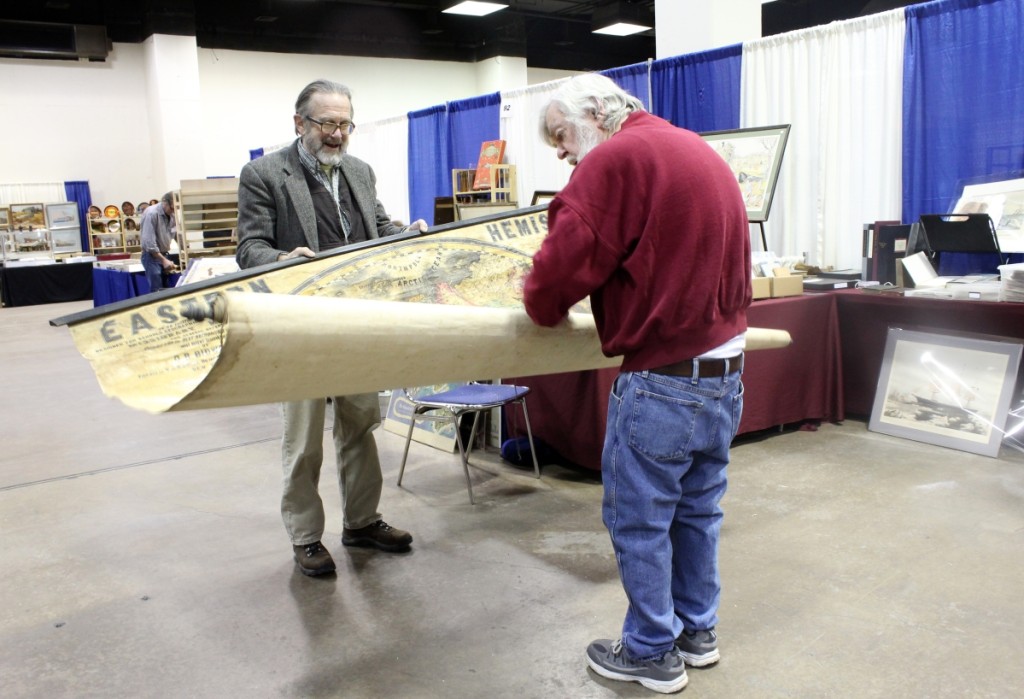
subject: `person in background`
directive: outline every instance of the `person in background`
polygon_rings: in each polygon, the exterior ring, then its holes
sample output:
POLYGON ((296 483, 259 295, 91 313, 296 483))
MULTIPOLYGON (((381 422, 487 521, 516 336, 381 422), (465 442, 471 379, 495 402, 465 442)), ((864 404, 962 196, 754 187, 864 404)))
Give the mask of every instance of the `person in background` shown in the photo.
MULTIPOLYGON (((375 173, 368 164, 346 153, 354 124, 351 89, 329 80, 316 80, 305 87, 297 98, 293 120, 297 138, 290 146, 245 164, 240 175, 237 261, 242 269, 300 257, 313 258, 315 253, 407 231, 425 231, 428 225, 421 219, 406 227, 395 225, 377 198, 375 173)), ((386 524, 378 510, 382 489, 382 473, 373 431, 382 421, 377 393, 332 397, 334 445, 344 518, 342 544, 396 552, 410 549, 412 534, 386 524)), ((333 572, 337 565, 322 542, 326 517, 318 489, 322 460, 326 398, 283 403, 283 495, 280 509, 300 572, 313 576, 333 572)))
POLYGON ((166 192, 158 205, 148 207, 141 217, 140 230, 141 260, 151 292, 158 291, 166 287, 167 276, 174 268, 174 263, 168 256, 173 236, 173 192, 166 192))
POLYGON ((727 164, 699 136, 644 111, 641 103, 604 76, 588 74, 571 78, 541 111, 541 135, 574 169, 568 184, 549 204, 549 233, 536 255, 524 288, 525 309, 537 325, 554 326, 562 322, 571 306, 589 295, 604 354, 624 357, 610 395, 602 462, 604 523, 609 531, 628 605, 619 640, 597 639, 587 647, 587 663, 597 674, 615 680, 634 681, 663 694, 678 691, 687 685, 686 665, 707 666, 720 660, 715 629, 721 591, 717 555, 730 445, 739 423, 743 403, 741 377, 751 286, 751 258, 746 208, 736 179, 727 164))

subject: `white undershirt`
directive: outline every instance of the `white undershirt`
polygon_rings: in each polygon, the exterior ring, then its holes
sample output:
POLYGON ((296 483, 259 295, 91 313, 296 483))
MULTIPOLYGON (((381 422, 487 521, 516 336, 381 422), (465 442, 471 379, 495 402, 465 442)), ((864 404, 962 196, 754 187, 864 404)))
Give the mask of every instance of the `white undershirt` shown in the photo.
POLYGON ((745 348, 745 333, 741 333, 721 345, 702 354, 697 357, 699 359, 722 359, 735 357, 741 354, 745 348))

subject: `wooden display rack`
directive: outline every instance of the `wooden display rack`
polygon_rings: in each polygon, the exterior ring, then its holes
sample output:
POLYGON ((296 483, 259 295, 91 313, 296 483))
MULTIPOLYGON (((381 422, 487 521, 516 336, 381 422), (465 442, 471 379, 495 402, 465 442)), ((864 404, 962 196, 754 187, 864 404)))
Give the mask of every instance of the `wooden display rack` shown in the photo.
POLYGON ((491 185, 485 189, 474 190, 473 185, 476 169, 452 169, 452 188, 456 221, 465 220, 507 211, 518 208, 518 203, 515 165, 505 164, 497 164, 488 166, 492 168, 491 185))
POLYGON ((181 268, 186 270, 189 258, 234 255, 237 244, 238 196, 239 179, 235 178, 213 178, 196 180, 182 180, 180 190, 174 192, 174 207, 181 268))

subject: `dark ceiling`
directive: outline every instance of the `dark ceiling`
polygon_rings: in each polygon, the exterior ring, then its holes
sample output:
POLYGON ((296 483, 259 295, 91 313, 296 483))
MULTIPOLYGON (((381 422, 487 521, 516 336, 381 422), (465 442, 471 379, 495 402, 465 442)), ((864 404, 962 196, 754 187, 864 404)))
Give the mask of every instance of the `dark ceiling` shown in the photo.
MULTIPOLYGON (((599 70, 641 62, 656 56, 654 30, 622 39, 591 34, 591 13, 609 0, 509 0, 510 7, 485 18, 467 18, 440 13, 441 0, 5 0, 0 11, 0 50, 24 42, 34 28, 21 22, 106 26, 107 37, 114 42, 139 43, 154 33, 196 36, 199 47, 259 51, 475 62, 498 55, 525 57, 530 67, 566 70, 599 70)), ((776 0, 762 5, 762 32, 765 36, 904 6, 911 3, 888 0, 776 0)), ((653 13, 655 0, 621 0, 653 13)))

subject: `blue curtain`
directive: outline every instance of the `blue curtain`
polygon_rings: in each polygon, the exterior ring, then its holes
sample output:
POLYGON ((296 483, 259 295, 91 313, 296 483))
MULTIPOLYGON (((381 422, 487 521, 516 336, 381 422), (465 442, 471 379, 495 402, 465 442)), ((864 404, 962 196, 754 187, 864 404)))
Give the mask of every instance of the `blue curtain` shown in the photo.
MULTIPOLYGON (((903 221, 916 222, 922 213, 947 213, 959 193, 961 180, 1006 172, 1008 177, 1024 168, 1024 62, 1021 58, 1021 37, 1024 32, 1024 3, 1019 0, 944 0, 906 7, 903 115, 903 221)), ((994 271, 994 256, 984 262, 976 255, 946 255, 941 261, 940 274, 959 274, 975 271, 994 271)))
POLYGON ((654 105, 652 112, 679 126, 698 132, 737 129, 740 122, 740 85, 742 61, 742 44, 737 44, 717 49, 654 61, 651 68, 652 97, 654 105))
POLYGON ((80 237, 83 251, 89 251, 89 209, 92 204, 91 193, 88 181, 66 181, 64 184, 66 200, 76 202, 80 224, 80 237))
POLYGON ((650 68, 648 62, 644 62, 601 71, 601 74, 607 76, 622 88, 634 96, 641 100, 647 110, 651 112, 651 101, 649 76, 650 68))
POLYGON ((449 159, 447 110, 445 104, 408 113, 409 181, 410 220, 414 221, 421 218, 433 224, 434 198, 451 194, 451 163, 449 159))
MULTIPOLYGON (((449 158, 452 168, 475 168, 479 158, 482 142, 499 139, 500 133, 500 108, 501 100, 500 91, 490 94, 448 103, 447 115, 449 142, 449 158)), ((450 175, 443 193, 451 195, 450 175)))

